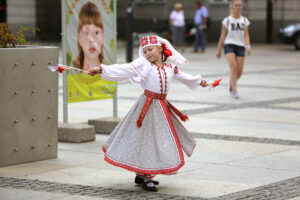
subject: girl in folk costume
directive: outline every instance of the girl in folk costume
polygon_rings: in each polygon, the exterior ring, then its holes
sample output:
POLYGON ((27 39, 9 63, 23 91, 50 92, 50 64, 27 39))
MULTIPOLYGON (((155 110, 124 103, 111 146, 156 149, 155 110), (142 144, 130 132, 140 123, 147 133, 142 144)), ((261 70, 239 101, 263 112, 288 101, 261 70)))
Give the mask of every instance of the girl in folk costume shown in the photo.
POLYGON ((199 86, 205 87, 210 85, 199 75, 193 76, 183 72, 175 65, 166 62, 167 58, 181 64, 187 63, 187 61, 182 55, 178 53, 168 41, 158 36, 146 36, 140 39, 139 58, 128 64, 101 65, 97 67, 89 69, 88 74, 93 75, 100 73, 103 79, 116 81, 130 78, 132 82, 139 83, 144 90, 144 92, 128 113, 111 134, 103 148, 105 155, 105 160, 111 164, 131 171, 136 172, 135 183, 142 185, 145 190, 150 191, 158 191, 155 186, 159 183, 151 179, 157 174, 175 174, 184 164, 184 159, 183 150, 187 156, 191 156, 196 143, 192 136, 183 126, 177 118, 176 115, 183 121, 189 119, 173 106, 166 98, 172 79, 176 79, 180 81, 191 89, 195 89, 199 86))

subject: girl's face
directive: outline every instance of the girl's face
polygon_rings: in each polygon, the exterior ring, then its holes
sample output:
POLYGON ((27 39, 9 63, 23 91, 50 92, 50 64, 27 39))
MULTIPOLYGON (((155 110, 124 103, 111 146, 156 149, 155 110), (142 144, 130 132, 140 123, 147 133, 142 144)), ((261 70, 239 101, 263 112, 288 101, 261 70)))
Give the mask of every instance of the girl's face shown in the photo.
POLYGON ((104 40, 103 32, 102 32, 101 28, 96 26, 93 24, 86 24, 82 26, 81 30, 78 35, 78 41, 83 50, 84 56, 90 59, 98 59, 98 57, 101 52, 101 48, 103 44, 104 40))
POLYGON ((232 11, 234 14, 240 14, 241 13, 242 5, 241 1, 237 0, 239 1, 236 1, 231 5, 232 11))
POLYGON ((150 46, 143 48, 143 51, 144 55, 149 62, 153 63, 161 60, 161 56, 162 48, 161 46, 150 46))

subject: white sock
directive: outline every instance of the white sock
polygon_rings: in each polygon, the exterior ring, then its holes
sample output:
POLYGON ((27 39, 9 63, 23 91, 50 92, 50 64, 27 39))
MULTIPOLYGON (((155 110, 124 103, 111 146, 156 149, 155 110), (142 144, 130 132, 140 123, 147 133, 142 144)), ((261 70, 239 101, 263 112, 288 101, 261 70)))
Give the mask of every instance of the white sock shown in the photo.
MULTIPOLYGON (((150 182, 146 184, 148 185, 146 186, 151 187, 155 187, 154 183, 152 182, 150 182)), ((146 182, 154 180, 151 178, 144 178, 145 183, 146 182)))

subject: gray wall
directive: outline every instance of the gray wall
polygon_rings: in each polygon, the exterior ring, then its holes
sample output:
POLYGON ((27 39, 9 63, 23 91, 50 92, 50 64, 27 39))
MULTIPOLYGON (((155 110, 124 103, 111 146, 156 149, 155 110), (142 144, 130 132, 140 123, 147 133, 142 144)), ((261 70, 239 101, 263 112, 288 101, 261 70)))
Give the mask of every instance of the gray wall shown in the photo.
POLYGON ((9 23, 13 32, 17 31, 21 26, 35 27, 40 29, 40 33, 39 31, 36 36, 30 33, 26 33, 25 35, 27 39, 33 39, 37 37, 42 40, 60 40, 61 38, 61 5, 60 0, 7 0, 7 23, 9 23))
MULTIPOLYGON (((11 30, 14 32, 20 28, 20 25, 24 26, 35 27, 36 27, 36 17, 35 0, 7 0, 7 23, 10 24, 11 30)), ((36 37, 32 34, 28 34, 27 32, 26 37, 26 38, 30 39, 36 37)))

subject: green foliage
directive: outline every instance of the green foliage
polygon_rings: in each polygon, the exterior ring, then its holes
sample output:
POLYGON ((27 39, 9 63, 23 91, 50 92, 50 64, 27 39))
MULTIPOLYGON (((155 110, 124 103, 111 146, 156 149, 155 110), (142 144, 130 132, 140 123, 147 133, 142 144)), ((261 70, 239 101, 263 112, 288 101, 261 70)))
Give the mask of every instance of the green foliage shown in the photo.
POLYGON ((12 33, 10 29, 9 24, 4 23, 0 23, 0 48, 14 48, 17 46, 23 45, 27 43, 26 42, 24 34, 26 32, 32 32, 34 35, 37 31, 41 31, 37 28, 25 27, 21 26, 18 31, 14 34, 12 33))
POLYGON ((114 11, 114 0, 111 0, 110 3, 109 8, 111 13, 115 12, 114 11))
POLYGON ((69 48, 67 51, 67 65, 70 66, 72 59, 72 53, 69 48))

